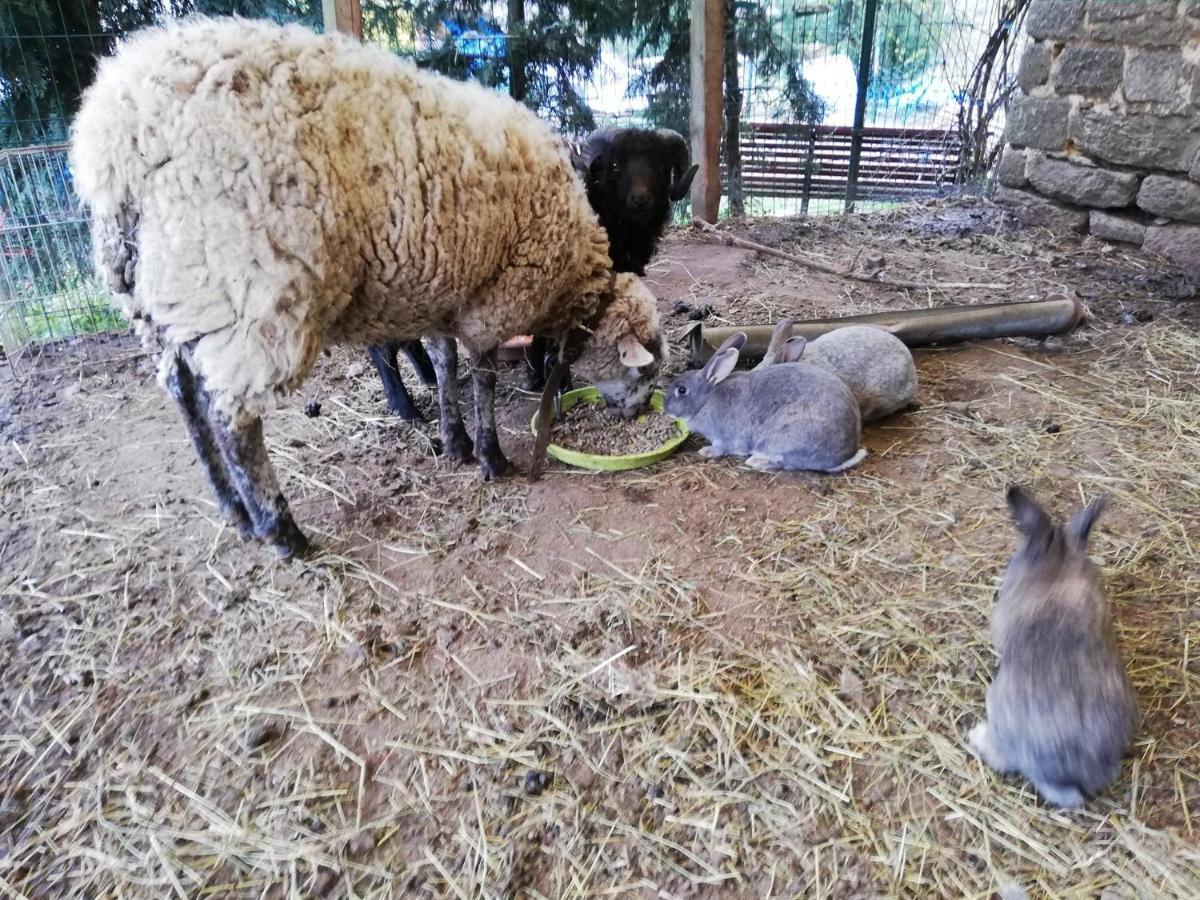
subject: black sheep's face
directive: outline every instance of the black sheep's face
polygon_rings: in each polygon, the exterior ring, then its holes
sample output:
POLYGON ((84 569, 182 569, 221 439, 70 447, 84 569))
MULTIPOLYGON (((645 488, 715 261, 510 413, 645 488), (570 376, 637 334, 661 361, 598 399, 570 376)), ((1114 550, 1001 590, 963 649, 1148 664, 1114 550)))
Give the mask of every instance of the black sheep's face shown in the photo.
POLYGON ((617 145, 607 149, 592 160, 589 170, 589 183, 607 197, 616 200, 623 220, 632 224, 645 224, 665 220, 669 210, 669 193, 672 183, 672 163, 656 148, 650 152, 638 152, 634 149, 617 145))

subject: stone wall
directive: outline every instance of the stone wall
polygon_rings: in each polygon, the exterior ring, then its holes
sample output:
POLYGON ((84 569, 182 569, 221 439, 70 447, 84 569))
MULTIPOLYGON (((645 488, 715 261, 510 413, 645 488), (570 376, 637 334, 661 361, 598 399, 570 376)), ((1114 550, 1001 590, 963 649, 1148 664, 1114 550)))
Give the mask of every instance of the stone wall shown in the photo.
POLYGON ((1029 41, 1019 65, 1018 90, 1008 104, 1004 150, 997 169, 997 198, 1030 224, 1051 224, 1143 246, 1200 272, 1200 0, 1033 0, 1026 22, 1029 41))

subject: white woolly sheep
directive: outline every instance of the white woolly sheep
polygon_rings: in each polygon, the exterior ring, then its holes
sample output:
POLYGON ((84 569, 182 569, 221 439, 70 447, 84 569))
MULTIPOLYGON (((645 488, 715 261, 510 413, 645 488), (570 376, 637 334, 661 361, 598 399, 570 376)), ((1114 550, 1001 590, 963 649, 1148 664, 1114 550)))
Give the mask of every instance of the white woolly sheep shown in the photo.
MULTIPOLYGON (((452 366, 456 337, 467 347, 475 367, 476 449, 485 478, 508 467, 496 437, 493 409, 496 347, 511 334, 540 333, 575 342, 578 369, 627 414, 645 405, 666 351, 651 295, 634 276, 613 274, 605 237, 559 138, 531 112, 499 93, 418 70, 385 51, 302 28, 236 19, 194 19, 140 32, 101 64, 73 125, 71 158, 80 195, 91 208, 96 259, 113 295, 146 339, 164 346, 160 376, 180 405, 190 435, 224 512, 243 533, 268 540, 284 557, 305 549, 306 540, 289 513, 263 445, 261 418, 278 396, 300 385, 324 347, 334 343, 374 344, 431 336, 441 368, 452 366)), ((461 461, 471 456, 453 378, 443 378, 441 434, 448 454, 461 461)))

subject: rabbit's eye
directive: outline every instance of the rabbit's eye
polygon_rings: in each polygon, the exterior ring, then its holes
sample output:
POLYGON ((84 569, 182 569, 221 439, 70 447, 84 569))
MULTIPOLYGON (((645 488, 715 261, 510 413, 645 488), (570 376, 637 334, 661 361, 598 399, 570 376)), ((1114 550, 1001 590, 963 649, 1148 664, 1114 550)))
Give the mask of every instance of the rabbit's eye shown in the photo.
POLYGON ((682 396, 686 395, 687 391, 686 386, 678 386, 676 390, 677 396, 682 396))

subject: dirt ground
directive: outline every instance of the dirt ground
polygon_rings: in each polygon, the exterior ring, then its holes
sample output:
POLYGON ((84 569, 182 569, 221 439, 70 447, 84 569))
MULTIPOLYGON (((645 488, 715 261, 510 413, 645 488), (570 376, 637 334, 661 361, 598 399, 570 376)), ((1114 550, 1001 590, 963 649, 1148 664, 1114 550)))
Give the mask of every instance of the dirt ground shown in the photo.
MULTIPOLYGON (((1198 284, 1140 252, 1017 226, 983 201, 908 207, 882 216, 746 222, 735 229, 760 242, 847 263, 882 256, 884 278, 1001 283, 1005 288, 913 291, 851 281, 677 232, 665 244, 650 277, 682 368, 681 336, 695 310, 713 325, 1079 293, 1093 317, 1073 335, 917 351, 920 408, 866 429, 867 461, 843 476, 761 474, 731 460, 701 460, 695 437, 663 465, 621 474, 589 474, 554 463, 536 486, 517 476, 491 484, 433 454, 436 423, 415 427, 384 416, 382 391, 362 352, 338 349, 266 424, 269 447, 298 520, 324 549, 315 561, 287 564, 222 525, 172 404, 130 342, 111 344, 113 362, 80 365, 69 352, 0 380, 0 894, 15 897, 989 897, 1200 897, 1200 612, 1200 447, 1196 395, 1200 372, 1198 284), (1144 720, 1119 782, 1076 814, 1045 809, 1020 777, 997 777, 969 754, 963 735, 981 716, 994 661, 986 626, 1000 569, 1016 543, 1002 503, 1008 482, 1028 483, 1060 515, 1103 490, 1113 502, 1092 539, 1144 720)), ((527 466, 534 401, 511 373, 501 385, 502 442, 519 468, 527 466)))

